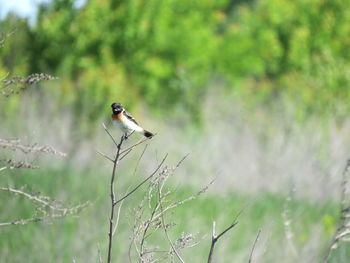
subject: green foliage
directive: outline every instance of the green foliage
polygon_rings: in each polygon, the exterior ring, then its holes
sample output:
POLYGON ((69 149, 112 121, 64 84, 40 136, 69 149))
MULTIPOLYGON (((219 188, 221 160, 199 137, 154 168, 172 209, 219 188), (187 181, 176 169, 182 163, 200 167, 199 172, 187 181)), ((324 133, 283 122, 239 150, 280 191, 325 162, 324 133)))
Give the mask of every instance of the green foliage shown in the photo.
POLYGON ((32 71, 50 70, 74 83, 71 87, 63 88, 63 96, 71 97, 77 107, 87 109, 90 117, 97 117, 96 110, 110 100, 119 100, 131 105, 140 100, 161 109, 170 109, 180 103, 195 110, 199 96, 205 94, 205 83, 209 80, 214 54, 217 50, 218 38, 215 31, 216 26, 220 21, 217 11, 225 6, 226 1, 164 1, 157 0, 143 1, 139 0, 127 1, 102 1, 90 0, 80 9, 74 8, 73 1, 65 0, 56 0, 49 4, 41 7, 33 34, 33 50, 32 71))
POLYGON ((74 0, 54 0, 40 5, 36 22, 30 28, 27 21, 11 15, 1 22, 2 29, 16 24, 18 28, 15 38, 0 51, 2 72, 16 70, 27 73, 44 72, 60 77, 62 84, 59 92, 55 93, 65 105, 73 105, 78 120, 81 111, 91 120, 96 119, 105 114, 106 101, 120 100, 132 108, 141 101, 152 106, 154 113, 169 112, 178 104, 195 114, 199 112, 208 88, 216 88, 216 80, 224 80, 228 89, 234 89, 236 94, 250 105, 258 105, 281 101, 285 106, 294 105, 296 118, 304 119, 311 114, 343 117, 349 109, 348 103, 349 95, 348 89, 349 79, 350 8, 346 0, 302 0, 298 1, 280 0, 247 1, 209 0, 194 1, 176 0, 124 0, 120 1, 104 0, 89 0, 81 7, 76 7, 74 0))
POLYGON ((254 103, 260 100, 261 96, 269 102, 279 97, 287 104, 292 102, 297 108, 295 112, 296 117, 303 119, 313 113, 336 116, 346 114, 349 109, 348 105, 349 93, 346 87, 350 84, 348 75, 350 65, 347 47, 349 43, 350 29, 349 23, 350 15, 350 9, 346 1, 326 1, 320 0, 312 1, 266 0, 257 2, 252 7, 240 6, 232 15, 232 22, 226 24, 226 40, 219 49, 223 51, 219 56, 219 71, 233 83, 243 79, 242 88, 246 98, 254 103), (254 83, 243 81, 253 77, 254 83))

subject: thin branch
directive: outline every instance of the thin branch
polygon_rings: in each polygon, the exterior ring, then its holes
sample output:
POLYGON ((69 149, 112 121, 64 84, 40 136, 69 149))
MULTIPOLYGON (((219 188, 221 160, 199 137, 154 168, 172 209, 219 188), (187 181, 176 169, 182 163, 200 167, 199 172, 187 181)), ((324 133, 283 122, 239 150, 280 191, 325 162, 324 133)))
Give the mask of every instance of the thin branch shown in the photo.
POLYGON ((132 177, 134 177, 136 173, 142 158, 144 155, 148 147, 148 144, 146 144, 138 160, 134 169, 134 171, 132 177))
POLYGON ((52 209, 53 210, 63 211, 67 211, 67 208, 60 208, 53 205, 49 202, 44 200, 48 200, 47 199, 46 197, 37 196, 24 192, 21 190, 15 189, 8 187, 0 187, 0 190, 5 191, 7 191, 11 193, 18 194, 25 197, 30 200, 34 201, 52 209))
MULTIPOLYGON (((118 209, 116 219, 115 226, 113 232, 112 236, 113 235, 114 236, 119 224, 120 215, 122 206, 123 206, 124 201, 122 201, 119 206, 118 209)), ((128 187, 127 192, 129 189, 128 187)))
POLYGON ((21 168, 32 169, 38 169, 39 167, 40 166, 36 166, 31 163, 30 163, 23 161, 14 161, 11 159, 7 159, 9 160, 3 159, 5 160, 0 160, 0 162, 3 162, 7 164, 6 166, 0 168, 0 171, 7 169, 17 169, 21 168))
POLYGON ((337 235, 336 238, 338 240, 339 240, 348 235, 350 235, 350 229, 346 229, 348 230, 345 230, 337 235))
POLYGON ((127 155, 131 153, 132 149, 130 149, 120 157, 120 160, 123 160, 127 155))
POLYGON ((215 224, 216 226, 215 221, 213 222, 212 235, 211 245, 207 263, 211 263, 213 258, 214 250, 216 242, 226 233, 230 230, 239 223, 235 219, 232 224, 231 224, 224 230, 218 235, 216 235, 215 224))
MULTIPOLYGON (((49 80, 58 79, 48 74, 40 73, 35 73, 26 77, 18 76, 14 76, 14 77, 2 79, 0 83, 0 91, 3 96, 8 97, 11 95, 20 93, 20 91, 22 91, 39 82, 45 80, 49 80)), ((1 47, 1 42, 0 45, 1 47)))
POLYGON ((22 219, 17 220, 10 222, 2 222, 0 223, 0 227, 12 225, 23 225, 33 222, 38 222, 43 220, 45 218, 43 217, 32 217, 34 218, 22 219))
POLYGON ((97 154, 98 153, 99 154, 108 160, 112 162, 114 162, 114 160, 105 154, 99 151, 100 150, 95 150, 97 154))
MULTIPOLYGON (((182 258, 173 244, 169 236, 166 225, 165 224, 163 209, 162 205, 162 201, 160 201, 160 207, 161 213, 161 220, 163 228, 169 243, 172 249, 172 250, 180 261, 183 263, 185 263, 185 262, 182 258)), ((159 200, 163 199, 162 198, 161 193, 161 189, 158 183, 158 196, 159 200)))
POLYGON ((142 257, 144 253, 144 246, 146 238, 146 235, 148 231, 150 226, 153 221, 154 216, 158 209, 159 207, 160 201, 158 198, 157 203, 153 208, 151 214, 150 219, 144 223, 140 225, 145 225, 145 227, 142 236, 140 244, 140 253, 139 253, 141 261, 139 262, 142 262, 142 257))
POLYGON ((1 139, 0 137, 0 148, 5 148, 15 151, 15 150, 19 150, 26 154, 29 153, 46 153, 55 154, 63 156, 67 156, 65 155, 67 154, 57 150, 50 146, 47 145, 41 146, 36 145, 38 144, 28 145, 21 144, 21 141, 18 139, 1 139))
MULTIPOLYGON (((109 234, 108 232, 109 239, 108 250, 107 263, 111 263, 112 248, 113 238, 113 229, 114 219, 115 199, 114 184, 116 172, 117 164, 118 164, 121 150, 121 147, 125 138, 124 139, 124 134, 117 145, 117 152, 114 160, 113 161, 113 167, 111 179, 110 184, 110 188, 111 206, 111 210, 109 224, 109 234)), ((105 130, 115 143, 113 136, 109 133, 104 124, 103 125, 105 129, 105 130)))
MULTIPOLYGON (((130 154, 133 149, 137 146, 147 141, 148 139, 149 141, 149 138, 145 138, 143 139, 131 146, 121 151, 121 154, 123 154, 120 158, 120 160, 124 159, 128 154, 130 154)), ((154 137, 153 135, 152 139, 154 137)))
POLYGON ((148 140, 150 139, 147 138, 143 138, 145 139, 142 139, 138 142, 131 146, 127 148, 122 151, 121 150, 121 154, 123 154, 128 151, 139 145, 148 140))
POLYGON ((101 251, 99 243, 98 245, 98 261, 99 263, 103 263, 103 262, 101 255, 101 251))
POLYGON ((132 190, 127 194, 118 200, 114 203, 115 205, 128 197, 132 194, 145 183, 154 176, 163 164, 166 159, 168 155, 167 153, 161 162, 158 166, 153 173, 146 178, 140 183, 132 190))
POLYGON ((108 130, 105 124, 103 122, 102 125, 105 131, 109 136, 113 142, 117 147, 118 149, 118 145, 119 145, 116 141, 115 139, 108 130))
MULTIPOLYGON (((205 187, 195 194, 185 199, 178 201, 174 202, 163 209, 163 213, 164 213, 169 210, 188 202, 193 200, 197 198, 199 196, 206 192, 210 185, 213 184, 214 180, 207 185, 205 187)), ((153 221, 157 219, 161 216, 162 213, 160 212, 154 216, 153 221)))
POLYGON ((256 244, 257 244, 261 231, 260 228, 259 230, 256 237, 254 242, 253 245, 249 258, 248 263, 251 263, 252 261, 253 252, 254 252, 256 244))
POLYGON ((44 199, 48 200, 48 197, 40 196, 36 196, 23 192, 23 191, 10 188, 5 188, 1 187, 0 190, 4 190, 12 193, 19 194, 25 197, 30 200, 33 200, 42 206, 37 207, 37 211, 42 213, 42 216, 37 216, 30 218, 24 219, 20 219, 9 222, 1 222, 0 227, 4 226, 15 225, 24 225, 33 222, 37 222, 42 221, 48 219, 52 219, 59 218, 74 214, 81 210, 89 204, 89 202, 84 203, 73 207, 66 208, 62 208, 58 206, 55 206, 50 203, 45 201, 44 199), (51 209, 52 213, 48 214, 42 207, 47 207, 51 209))

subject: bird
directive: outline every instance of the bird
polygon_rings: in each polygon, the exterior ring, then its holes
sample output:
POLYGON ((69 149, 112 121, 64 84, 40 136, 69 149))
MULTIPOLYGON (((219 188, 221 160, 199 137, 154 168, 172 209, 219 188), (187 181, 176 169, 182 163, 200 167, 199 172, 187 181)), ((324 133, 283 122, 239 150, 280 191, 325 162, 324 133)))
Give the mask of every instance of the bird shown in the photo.
POLYGON ((122 104, 118 102, 115 102, 111 104, 112 112, 112 121, 115 125, 116 126, 124 132, 126 140, 133 132, 137 132, 142 134, 147 138, 151 138, 155 135, 154 134, 142 128, 136 121, 132 115, 125 110, 122 104))

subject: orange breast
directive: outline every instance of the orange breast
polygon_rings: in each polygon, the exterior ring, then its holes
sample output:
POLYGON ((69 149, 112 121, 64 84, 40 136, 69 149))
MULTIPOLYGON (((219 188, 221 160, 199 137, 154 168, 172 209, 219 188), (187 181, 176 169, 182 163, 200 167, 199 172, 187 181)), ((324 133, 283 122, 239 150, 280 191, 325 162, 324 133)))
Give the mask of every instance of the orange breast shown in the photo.
POLYGON ((122 119, 122 113, 117 113, 119 114, 113 114, 111 115, 112 119, 112 120, 116 120, 121 121, 122 119))

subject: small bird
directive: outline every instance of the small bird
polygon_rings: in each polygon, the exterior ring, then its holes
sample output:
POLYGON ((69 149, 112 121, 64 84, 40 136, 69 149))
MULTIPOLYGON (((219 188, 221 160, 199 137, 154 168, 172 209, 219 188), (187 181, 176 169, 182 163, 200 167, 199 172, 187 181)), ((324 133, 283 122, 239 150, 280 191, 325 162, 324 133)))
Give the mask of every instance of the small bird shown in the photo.
POLYGON ((143 134, 146 138, 151 138, 155 135, 154 134, 142 128, 136 121, 124 108, 121 103, 116 102, 111 105, 112 109, 112 115, 111 115, 113 123, 125 133, 126 138, 134 132, 138 132, 143 134))

